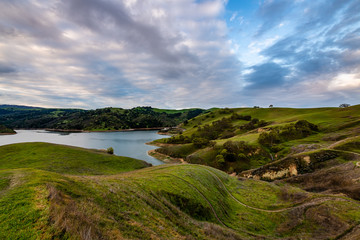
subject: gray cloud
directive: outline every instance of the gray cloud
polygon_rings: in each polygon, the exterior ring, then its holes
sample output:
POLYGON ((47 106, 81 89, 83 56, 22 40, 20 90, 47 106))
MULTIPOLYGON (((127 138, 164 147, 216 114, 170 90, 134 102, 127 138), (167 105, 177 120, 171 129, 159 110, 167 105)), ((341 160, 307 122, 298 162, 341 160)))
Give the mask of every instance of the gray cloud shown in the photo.
POLYGON ((84 107, 89 108, 109 106, 131 107, 139 105, 150 105, 162 107, 190 107, 189 102, 194 106, 211 106, 222 101, 230 101, 224 97, 234 90, 232 83, 239 79, 240 64, 235 55, 231 54, 226 34, 227 29, 224 21, 219 18, 225 3, 221 0, 215 0, 198 3, 192 0, 165 2, 160 0, 148 1, 78 0, 57 1, 51 0, 41 5, 32 0, 24 1, 2 1, 3 9, 11 9, 7 12, 0 10, 0 31, 3 44, 0 48, 5 58, 13 65, 19 67, 15 77, 11 78, 0 77, 0 88, 7 89, 1 99, 8 102, 27 102, 43 106, 56 105, 60 102, 69 107, 84 107))
POLYGON ((257 65, 250 68, 254 71, 253 72, 245 76, 245 81, 249 83, 249 85, 245 88, 248 90, 252 90, 267 89, 277 87, 282 87, 283 84, 284 86, 286 76, 289 74, 289 70, 286 68, 281 67, 280 65, 272 62, 268 62, 260 65, 257 65))
MULTIPOLYGON (((302 106, 326 102, 333 96, 342 101, 358 99, 359 90, 356 83, 340 82, 346 77, 356 80, 360 73, 359 34, 360 7, 359 0, 331 1, 296 1, 284 0, 263 2, 256 12, 256 22, 249 28, 248 39, 256 35, 251 51, 255 51, 258 57, 256 63, 245 68, 250 74, 241 76, 242 64, 238 59, 242 53, 237 56, 231 48, 236 41, 229 42, 229 30, 223 17, 225 0, 196 1, 192 0, 165 1, 161 0, 142 1, 90 0, 54 0, 44 1, 39 4, 37 0, 2 0, 0 4, 0 52, 1 56, 0 75, 1 101, 11 103, 29 103, 33 105, 92 108, 108 106, 131 107, 139 105, 150 105, 170 108, 227 106, 273 104, 281 103, 284 98, 288 98, 287 105, 295 106, 300 100, 302 106), (256 27, 260 20, 260 27, 256 27)), ((245 19, 242 27, 246 29, 250 19, 245 19)))
POLYGON ((1 63, 0 64, 0 74, 4 74, 16 72, 16 69, 14 67, 1 63))
MULTIPOLYGON (((178 52, 171 50, 178 40, 178 36, 172 37, 162 35, 156 27, 151 25, 134 20, 124 8, 121 2, 114 3, 110 1, 94 0, 66 0, 61 5, 62 9, 66 17, 79 25, 84 26, 98 33, 107 35, 119 40, 125 40, 128 46, 132 47, 133 50, 148 51, 157 57, 164 61, 171 62, 176 62, 180 61, 178 52)), ((186 52, 181 52, 181 56, 187 56, 186 52)), ((187 59, 191 59, 191 56, 187 59)))

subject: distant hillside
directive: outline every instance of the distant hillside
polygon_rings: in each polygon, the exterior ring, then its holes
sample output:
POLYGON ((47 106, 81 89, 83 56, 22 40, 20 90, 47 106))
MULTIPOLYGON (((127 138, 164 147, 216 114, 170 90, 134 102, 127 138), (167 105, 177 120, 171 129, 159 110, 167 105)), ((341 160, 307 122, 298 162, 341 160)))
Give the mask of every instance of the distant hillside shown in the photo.
POLYGON ((296 153, 316 150, 329 146, 337 141, 358 135, 360 131, 360 105, 344 108, 325 108, 303 109, 281 108, 249 108, 227 109, 216 109, 208 113, 199 116, 189 121, 185 121, 182 126, 186 131, 171 138, 156 140, 155 143, 168 143, 155 151, 177 158, 184 158, 187 162, 209 165, 230 172, 239 172, 250 169, 256 168, 296 153))
POLYGON ((2 125, 0 125, 0 134, 10 134, 17 133, 12 129, 8 128, 2 125))
POLYGON ((4 104, 6 105, 0 105, 0 109, 11 109, 9 108, 16 109, 43 109, 39 107, 26 106, 22 105, 8 105, 4 104))
POLYGON ((233 240, 250 239, 343 239, 358 239, 357 234, 360 215, 360 203, 344 196, 312 193, 285 183, 278 184, 255 180, 239 180, 211 167, 187 164, 146 167, 142 161, 110 155, 91 150, 44 143, 24 143, 0 146, 0 235, 0 239, 188 239, 233 240))
POLYGON ((152 128, 176 126, 182 122, 197 116, 205 111, 201 109, 167 110, 148 107, 138 107, 130 109, 114 108, 106 108, 93 110, 71 109, 54 109, 27 107, 23 106, 1 105, 0 110, 0 123, 13 128, 27 128, 31 129, 40 128, 44 128, 70 130, 88 130, 93 131, 116 130, 138 128, 152 128))

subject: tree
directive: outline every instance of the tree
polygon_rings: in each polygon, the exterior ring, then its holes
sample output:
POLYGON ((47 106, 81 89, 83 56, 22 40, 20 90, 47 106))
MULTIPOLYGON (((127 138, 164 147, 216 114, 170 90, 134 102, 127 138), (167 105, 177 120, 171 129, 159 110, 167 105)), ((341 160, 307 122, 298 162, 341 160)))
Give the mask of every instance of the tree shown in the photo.
POLYGON ((273 105, 269 105, 269 108, 273 108, 273 105))
POLYGON ((350 104, 342 103, 344 104, 340 104, 339 107, 341 108, 345 108, 350 107, 350 104))

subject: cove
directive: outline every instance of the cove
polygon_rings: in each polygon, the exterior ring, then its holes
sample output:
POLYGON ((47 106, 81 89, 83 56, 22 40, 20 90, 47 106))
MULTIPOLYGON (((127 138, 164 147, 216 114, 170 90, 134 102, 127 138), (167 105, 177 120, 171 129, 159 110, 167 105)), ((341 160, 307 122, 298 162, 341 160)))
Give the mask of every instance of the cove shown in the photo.
POLYGON ((17 134, 13 135, 0 135, 0 145, 4 145, 25 142, 46 142, 87 148, 98 149, 106 149, 109 147, 114 147, 114 154, 121 156, 125 156, 143 160, 154 165, 158 165, 163 164, 163 162, 152 157, 147 154, 148 151, 157 147, 144 144, 167 136, 157 134, 157 130, 151 131, 137 131, 115 132, 81 132, 77 133, 65 132, 57 132, 41 130, 16 130, 17 134))

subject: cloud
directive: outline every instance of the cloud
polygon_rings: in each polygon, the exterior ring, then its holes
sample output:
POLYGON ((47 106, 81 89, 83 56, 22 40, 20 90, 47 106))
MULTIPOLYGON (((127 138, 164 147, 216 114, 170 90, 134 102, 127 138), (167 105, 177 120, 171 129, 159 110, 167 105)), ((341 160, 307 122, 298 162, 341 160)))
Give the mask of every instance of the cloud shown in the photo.
POLYGON ((109 106, 130 107, 141 105, 149 105, 174 108, 204 106, 210 107, 221 102, 230 101, 225 97, 234 90, 232 83, 238 80, 240 73, 240 63, 228 44, 226 22, 222 17, 226 2, 222 0, 201 1, 185 0, 168 2, 159 0, 147 1, 84 0, 47 1, 40 4, 37 0, 22 1, 2 1, 3 9, 11 9, 0 17, 0 31, 8 34, 1 34, 0 57, 12 66, 16 66, 16 75, 11 78, 0 77, 0 89, 7 89, 2 102, 19 103, 27 102, 33 105, 49 106, 62 104, 68 107, 84 107, 89 108, 109 106))
POLYGON ((169 108, 255 105, 284 103, 283 99, 290 99, 285 103, 292 106, 309 106, 319 103, 356 102, 360 86, 350 84, 358 79, 360 68, 360 5, 358 0, 312 1, 268 0, 229 11, 236 14, 229 16, 225 0, 176 0, 172 1, 154 0, 150 1, 128 0, 124 1, 108 0, 50 0, 46 1, 32 0, 2 0, 0 4, 0 98, 1 102, 48 106, 96 108, 108 106, 129 107, 144 105, 169 108), (236 31, 238 27, 241 13, 241 31, 236 31))
POLYGON ((261 36, 265 33, 269 31, 276 26, 278 26, 282 21, 290 9, 291 11, 290 6, 292 5, 293 1, 289 0, 265 0, 260 6, 257 12, 258 16, 263 20, 263 23, 262 23, 257 31, 254 36, 256 38, 261 36))
POLYGON ((280 65, 273 62, 269 62, 251 67, 252 72, 245 76, 245 81, 249 84, 246 86, 246 90, 251 90, 268 89, 277 87, 278 88, 285 84, 286 77, 288 73, 289 75, 289 70, 280 66, 280 65))
POLYGON ((284 104, 283 98, 288 106, 315 106, 332 104, 336 106, 343 101, 358 105, 360 89, 359 81, 360 69, 360 8, 359 0, 335 1, 264 1, 258 9, 257 14, 261 23, 259 28, 253 30, 249 29, 249 33, 254 33, 257 42, 261 43, 275 35, 280 36, 269 45, 259 48, 255 53, 258 61, 253 65, 248 66, 243 76, 245 87, 239 93, 245 96, 252 95, 254 99, 245 98, 244 100, 254 105, 269 104, 284 104), (276 28, 280 22, 287 22, 281 29, 276 28))
POLYGON ((16 69, 11 66, 4 64, 0 63, 0 74, 4 74, 16 72, 16 69))

